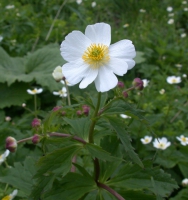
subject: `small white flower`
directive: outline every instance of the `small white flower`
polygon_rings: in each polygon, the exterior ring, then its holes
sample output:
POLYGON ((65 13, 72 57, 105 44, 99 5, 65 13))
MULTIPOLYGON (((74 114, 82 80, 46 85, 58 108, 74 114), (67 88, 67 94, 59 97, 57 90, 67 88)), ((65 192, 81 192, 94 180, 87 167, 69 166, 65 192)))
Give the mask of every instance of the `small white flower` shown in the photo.
POLYGON ((129 116, 124 114, 120 114, 121 117, 125 119, 128 118, 132 118, 129 116))
POLYGON ((14 199, 18 192, 17 188, 16 190, 15 190, 10 194, 6 196, 3 198, 1 199, 4 200, 13 200, 14 199))
POLYGON ((54 70, 52 74, 53 78, 57 81, 58 81, 62 80, 63 76, 62 71, 62 67, 61 66, 57 66, 54 70))
POLYGON ((82 0, 76 0, 77 4, 81 4, 82 2, 82 0))
POLYGON ((9 122, 10 120, 11 122, 11 117, 10 116, 6 116, 5 119, 5 121, 9 122))
POLYGON ((180 35, 181 37, 182 38, 186 37, 186 33, 183 33, 180 35))
POLYGON ((178 141, 179 140, 183 146, 186 146, 188 143, 188 137, 184 137, 182 134, 180 137, 176 137, 178 141))
POLYGON ((187 1, 182 1, 182 4, 187 4, 187 1))
POLYGON ((43 89, 42 88, 36 89, 38 88, 34 88, 33 90, 28 89, 27 92, 32 95, 38 94, 43 92, 43 89))
POLYGON ((26 107, 26 104, 24 103, 23 102, 22 107, 26 107))
POLYGON ((141 142, 144 144, 148 144, 152 141, 152 137, 150 136, 146 136, 143 138, 141 138, 141 142))
POLYGON ((53 94, 56 95, 57 95, 61 97, 66 97, 67 95, 67 91, 65 87, 63 87, 62 90, 61 90, 57 92, 54 91, 53 94))
POLYGON ((16 13, 16 16, 20 17, 20 13, 16 13))
POLYGON ((136 52, 134 46, 130 40, 122 40, 114 44, 110 45, 111 41, 111 28, 109 24, 103 23, 95 23, 97 24, 87 26, 85 31, 85 35, 79 31, 74 31, 67 35, 62 43, 60 48, 62 57, 69 63, 63 64, 63 73, 67 80, 72 86, 80 82, 79 87, 81 89, 83 89, 93 82, 95 83, 95 86, 98 92, 104 92, 108 91, 116 86, 118 82, 116 75, 122 76, 127 73, 127 71, 133 68, 136 62, 132 59, 136 56, 136 52))
POLYGON ((96 2, 95 1, 91 3, 91 6, 94 7, 96 6, 96 2))
POLYGON ((16 7, 13 5, 8 5, 4 8, 9 9, 14 9, 16 7))
POLYGON ((163 137, 161 138, 156 138, 153 143, 153 145, 155 148, 164 150, 171 145, 171 142, 168 141, 167 138, 163 137))
POLYGON ((3 39, 3 38, 0 34, 0 43, 3 39))
POLYGON ((182 10, 187 11, 188 11, 188 8, 187 7, 182 10))
POLYGON ((169 24, 173 24, 174 23, 174 19, 169 19, 167 23, 169 24))
POLYGON ((125 24, 124 23, 123 28, 125 28, 129 27, 129 24, 125 24))
POLYGON ((138 10, 142 13, 145 13, 147 11, 143 9, 138 10))
POLYGON ((185 78, 188 76, 185 74, 183 74, 182 77, 185 78))
POLYGON ((175 66, 179 68, 183 67, 182 66, 181 64, 176 64, 175 66))
POLYGON ((173 7, 169 7, 171 6, 167 7, 167 11, 170 12, 173 10, 173 7))
POLYGON ((143 81, 143 86, 146 87, 148 86, 148 84, 150 81, 146 79, 141 80, 143 81))
POLYGON ((164 88, 163 90, 162 88, 159 92, 160 94, 164 94, 165 92, 164 88))
POLYGON ((181 77, 172 76, 168 76, 170 77, 166 77, 168 78, 166 79, 169 84, 177 84, 181 82, 181 77))
POLYGON ((0 156, 0 165, 6 160, 6 156, 7 158, 8 156, 10 152, 11 151, 7 150, 2 154, 0 156))
POLYGON ((169 17, 173 17, 174 15, 174 13, 169 13, 168 15, 169 17))
POLYGON ((188 178, 186 178, 182 180, 182 184, 183 186, 187 186, 188 184, 188 178))

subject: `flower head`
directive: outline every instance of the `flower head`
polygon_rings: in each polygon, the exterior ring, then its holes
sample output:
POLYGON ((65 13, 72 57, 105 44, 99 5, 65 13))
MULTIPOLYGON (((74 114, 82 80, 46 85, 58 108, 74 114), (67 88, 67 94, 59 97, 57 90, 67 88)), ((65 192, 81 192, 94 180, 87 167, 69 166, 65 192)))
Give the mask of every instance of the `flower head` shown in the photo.
POLYGON ((183 146, 186 146, 188 143, 188 137, 184 137, 182 134, 180 137, 176 137, 178 141, 179 140, 183 146))
POLYGON ((9 122, 10 120, 11 122, 11 117, 10 116, 6 116, 5 119, 5 121, 9 122))
POLYGON ((188 8, 187 7, 182 10, 187 11, 188 11, 188 8))
POLYGON ((6 149, 7 149, 11 152, 15 152, 17 148, 17 143, 16 139, 10 136, 6 138, 6 146, 5 144, 6 149))
POLYGON ((16 7, 13 5, 8 5, 4 8, 9 9, 14 9, 16 7))
POLYGON ((187 186, 188 184, 188 178, 186 178, 182 180, 182 184, 183 186, 187 186))
POLYGON ((63 76, 62 71, 62 67, 61 66, 57 66, 54 70, 52 74, 53 77, 57 82, 62 80, 63 76))
POLYGON ((56 95, 57 95, 61 97, 66 97, 67 95, 67 91, 65 87, 63 87, 62 90, 61 90, 57 92, 54 91, 53 94, 56 95))
POLYGON ((181 37, 182 38, 186 37, 186 33, 183 33, 180 35, 181 37))
POLYGON ((164 94, 165 93, 165 89, 161 89, 159 92, 160 94, 164 94))
POLYGON ((105 92, 113 88, 117 85, 118 80, 115 74, 121 76, 127 73, 127 71, 134 67, 135 63, 133 59, 135 57, 136 53, 134 46, 130 40, 122 40, 110 46, 111 38, 111 28, 109 24, 103 23, 95 23, 97 24, 87 26, 85 31, 85 35, 79 31, 74 31, 69 34, 62 43, 60 48, 62 57, 69 62, 63 65, 63 73, 67 80, 72 86, 80 82, 79 86, 81 89, 86 88, 90 83, 94 82, 98 92, 105 92))
POLYGON ((4 153, 0 155, 0 165, 4 162, 7 156, 9 155, 10 151, 7 149, 4 153))
POLYGON ((14 190, 12 193, 2 198, 2 200, 13 200, 17 194, 18 192, 18 190, 14 190))
POLYGON ((144 83, 143 80, 139 79, 141 78, 136 78, 132 81, 134 82, 132 83, 135 88, 139 90, 142 90, 143 88, 144 83))
POLYGON ((82 0, 76 0, 77 4, 81 4, 82 2, 82 0))
POLYGON ((120 118, 121 117, 125 119, 128 118, 132 118, 129 116, 124 114, 120 114, 120 118))
POLYGON ((169 6, 168 8, 167 6, 167 11, 170 12, 174 9, 173 8, 169 6))
POLYGON ((178 68, 182 68, 182 64, 176 64, 174 65, 178 68))
POLYGON ((182 1, 182 4, 187 4, 187 1, 182 1))
POLYGON ((141 13, 145 13, 147 11, 145 9, 141 9, 139 10, 141 13))
POLYGON ((148 86, 148 84, 150 81, 146 79, 141 80, 143 81, 143 86, 146 87, 148 86))
POLYGON ((37 94, 42 93, 43 89, 42 88, 36 89, 38 88, 34 88, 33 90, 28 89, 27 92, 32 95, 33 95, 37 94))
POLYGON ((96 2, 95 1, 91 3, 91 6, 94 7, 96 6, 96 2))
POLYGON ((144 144, 148 144, 152 141, 152 137, 150 136, 146 136, 143 138, 141 138, 141 142, 144 144))
POLYGON ((40 127, 41 123, 41 120, 37 118, 34 118, 31 124, 33 128, 37 128, 40 127))
POLYGON ((156 138, 153 143, 153 145, 155 148, 164 150, 171 145, 171 142, 168 141, 167 138, 163 137, 161 138, 156 138))
POLYGON ((173 24, 174 23, 174 19, 169 19, 167 23, 169 24, 173 24))
POLYGON ((169 84, 177 84, 181 82, 181 77, 172 76, 168 76, 170 77, 166 77, 168 78, 166 79, 169 84))

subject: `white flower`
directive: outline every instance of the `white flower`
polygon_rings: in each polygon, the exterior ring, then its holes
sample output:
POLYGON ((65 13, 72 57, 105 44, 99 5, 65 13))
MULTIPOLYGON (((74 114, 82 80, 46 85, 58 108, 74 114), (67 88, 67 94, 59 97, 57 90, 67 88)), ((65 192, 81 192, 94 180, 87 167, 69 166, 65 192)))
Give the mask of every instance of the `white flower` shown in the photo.
POLYGON ((163 137, 161 138, 156 138, 153 143, 153 145, 155 148, 164 150, 171 145, 171 142, 168 142, 167 138, 163 137))
POLYGON ((145 79, 141 80, 143 81, 143 86, 146 87, 148 86, 149 80, 145 79))
POLYGON ((134 46, 130 40, 122 40, 110 46, 111 38, 111 28, 109 24, 103 23, 95 23, 97 24, 87 26, 85 31, 85 35, 79 31, 74 31, 69 34, 62 43, 60 48, 62 57, 69 62, 63 65, 63 73, 67 81, 72 85, 74 85, 80 82, 79 86, 81 89, 85 88, 94 81, 96 88, 98 92, 105 92, 113 88, 117 85, 118 81, 117 77, 115 75, 123 76, 129 70, 133 68, 136 62, 132 59, 136 56, 136 52, 134 46))
POLYGON ((53 94, 55 95, 59 95, 61 97, 66 97, 67 95, 67 91, 65 87, 63 87, 62 90, 61 90, 57 92, 54 91, 53 94))
POLYGON ((145 13, 147 11, 143 9, 138 10, 142 13, 145 13))
POLYGON ((182 4, 187 4, 187 1, 182 1, 182 4))
POLYGON ((2 154, 0 156, 0 166, 5 160, 7 156, 8 158, 8 156, 10 152, 11 151, 7 150, 2 154))
POLYGON ((8 5, 4 8, 8 9, 12 9, 16 7, 13 5, 8 5))
POLYGON ((95 1, 91 3, 91 6, 94 7, 96 6, 96 2, 95 1))
POLYGON ((16 190, 15 190, 10 194, 6 196, 3 198, 1 199, 4 200, 13 200, 14 199, 18 192, 17 188, 16 190))
POLYGON ((171 6, 167 7, 167 11, 170 12, 173 10, 173 7, 169 7, 171 6))
POLYGON ((160 94, 164 94, 165 92, 164 88, 163 90, 162 88, 159 92, 160 94))
POLYGON ((52 74, 53 78, 57 81, 58 81, 62 80, 63 76, 62 71, 62 67, 61 66, 57 66, 54 70, 52 74))
POLYGON ((22 107, 26 107, 26 104, 24 103, 23 102, 22 107))
POLYGON ((60 81, 64 86, 66 81, 66 85, 71 86, 72 86, 66 79, 65 81, 63 80, 60 81))
POLYGON ((82 0, 76 0, 77 4, 81 4, 82 2, 82 0))
POLYGON ((166 79, 169 84, 176 84, 181 82, 181 77, 172 76, 168 76, 170 77, 166 77, 168 78, 166 79))
POLYGON ((182 38, 186 37, 186 33, 183 33, 180 35, 181 37, 182 38))
POLYGON ((124 23, 123 28, 125 28, 129 27, 129 24, 125 24, 124 23))
POLYGON ((185 78, 188 76, 185 74, 183 74, 182 77, 185 78))
POLYGON ((152 137, 150 136, 146 136, 143 138, 141 138, 141 142, 144 144, 147 144, 151 142, 152 141, 152 137))
POLYGON ((3 39, 3 38, 0 34, 0 43, 3 39))
POLYGON ((169 17, 173 17, 174 15, 174 13, 169 13, 168 15, 169 17))
POLYGON ((38 94, 43 92, 43 89, 42 88, 36 89, 38 88, 34 88, 33 90, 28 89, 27 92, 32 95, 38 94))
POLYGON ((188 184, 188 178, 186 178, 182 180, 182 184, 183 186, 187 186, 188 184))
POLYGON ((185 9, 184 7, 184 11, 188 11, 188 10, 187 6, 185 9))
POLYGON ((120 114, 121 117, 125 119, 128 118, 132 118, 129 116, 124 114, 120 114))
POLYGON ((182 134, 180 137, 176 137, 181 143, 184 147, 185 146, 188 144, 188 137, 184 137, 182 134))
POLYGON ((11 117, 10 116, 6 116, 5 119, 5 121, 9 122, 10 120, 11 122, 11 117))
POLYGON ((183 67, 182 66, 181 64, 176 64, 175 66, 179 68, 183 67))
POLYGON ((173 24, 174 23, 174 19, 169 19, 167 23, 169 24, 173 24))

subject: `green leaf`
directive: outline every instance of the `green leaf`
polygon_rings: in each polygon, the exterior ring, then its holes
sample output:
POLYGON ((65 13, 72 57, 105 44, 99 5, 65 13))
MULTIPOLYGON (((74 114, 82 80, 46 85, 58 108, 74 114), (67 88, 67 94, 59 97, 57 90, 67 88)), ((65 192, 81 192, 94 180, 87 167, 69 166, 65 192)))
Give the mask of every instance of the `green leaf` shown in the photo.
POLYGON ((151 179, 152 185, 154 189, 154 192, 157 198, 155 199, 158 200, 163 200, 163 199, 158 192, 158 190, 155 182, 152 176, 151 179))
POLYGON ((185 189, 180 190, 176 196, 172 198, 169 199, 171 200, 187 200, 188 196, 188 192, 187 188, 185 189))
POLYGON ((119 170, 115 176, 111 178, 112 179, 107 182, 108 185, 116 188, 120 188, 128 190, 134 190, 132 189, 140 190, 147 189, 153 192, 157 191, 159 195, 163 197, 167 197, 173 190, 178 188, 178 186, 175 181, 171 178, 169 174, 167 174, 162 170, 158 167, 152 168, 151 167, 142 169, 137 165, 133 164, 126 164, 119 170), (152 176, 155 181, 155 187, 154 189, 151 183, 151 178, 152 176))
POLYGON ((30 194, 32 185, 36 182, 35 181, 33 178, 33 174, 34 175, 36 171, 35 167, 36 159, 32 157, 27 157, 23 163, 23 165, 20 163, 16 162, 13 167, 6 170, 7 174, 3 176, 2 174, 0 177, 0 182, 6 183, 11 185, 16 188, 24 192, 27 197, 30 194))
POLYGON ((138 64, 144 62, 146 59, 142 56, 144 56, 144 53, 139 51, 136 52, 136 57, 133 59, 137 62, 135 63, 138 64))
POLYGON ((134 151, 134 149, 131 144, 131 139, 128 134, 124 127, 124 125, 121 121, 116 118, 108 117, 108 119, 113 128, 117 134, 118 137, 121 141, 123 145, 125 150, 128 154, 131 159, 132 160, 136 163, 143 168, 144 167, 143 164, 138 156, 134 151))
POLYGON ((104 161, 112 161, 110 162, 116 161, 120 161, 123 159, 115 157, 110 155, 110 153, 104 150, 100 147, 96 145, 88 143, 85 145, 84 146, 89 152, 94 159, 95 157, 104 161))
POLYGON ((64 177, 63 177, 62 181, 54 183, 53 187, 50 192, 49 192, 46 194, 44 199, 47 200, 61 199, 72 200, 77 200, 87 193, 97 189, 96 182, 87 176, 83 176, 79 174, 75 173, 69 173, 64 177))
POLYGON ((0 108, 2 108, 9 107, 14 105, 15 106, 21 106, 24 101, 25 103, 27 99, 31 98, 31 95, 28 94, 26 90, 29 88, 29 85, 25 83, 17 83, 17 82, 8 87, 7 84, 4 84, 0 83, 0 93, 4 95, 1 95, 0 108))

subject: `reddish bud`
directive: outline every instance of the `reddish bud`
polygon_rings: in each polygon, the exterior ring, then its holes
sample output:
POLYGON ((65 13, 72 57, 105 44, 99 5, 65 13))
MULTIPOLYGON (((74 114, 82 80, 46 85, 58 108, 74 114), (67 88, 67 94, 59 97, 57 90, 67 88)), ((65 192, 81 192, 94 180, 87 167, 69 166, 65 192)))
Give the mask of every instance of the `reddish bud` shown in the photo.
POLYGON ((9 150, 11 152, 15 152, 17 148, 17 143, 16 139, 10 136, 6 138, 6 144, 5 148, 9 150))
POLYGON ((135 89, 142 90, 143 88, 143 82, 140 78, 136 78, 132 81, 134 82, 132 83, 135 88, 135 89))
POLYGON ((128 93, 125 91, 123 91, 122 94, 124 98, 127 98, 128 97, 128 93))
POLYGON ((34 118, 31 124, 33 128, 38 128, 41 124, 41 120, 37 118, 34 118))
POLYGON ((37 134, 35 134, 32 139, 33 144, 35 144, 39 143, 40 139, 40 136, 37 134))
POLYGON ((82 114, 82 111, 80 110, 79 110, 75 113, 79 116, 83 115, 82 114))
POLYGON ((60 110, 61 108, 61 106, 57 106, 53 108, 52 111, 55 111, 53 112, 60 110))
POLYGON ((90 107, 88 105, 84 105, 82 106, 83 112, 87 117, 89 115, 90 107))
POLYGON ((67 112, 63 111, 61 112, 62 116, 65 116, 67 114, 65 113, 67 112))
POLYGON ((118 81, 117 87, 122 88, 124 88, 124 83, 120 81, 118 81))

